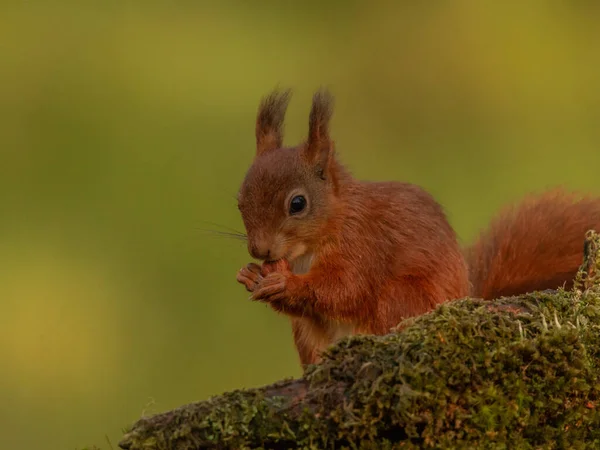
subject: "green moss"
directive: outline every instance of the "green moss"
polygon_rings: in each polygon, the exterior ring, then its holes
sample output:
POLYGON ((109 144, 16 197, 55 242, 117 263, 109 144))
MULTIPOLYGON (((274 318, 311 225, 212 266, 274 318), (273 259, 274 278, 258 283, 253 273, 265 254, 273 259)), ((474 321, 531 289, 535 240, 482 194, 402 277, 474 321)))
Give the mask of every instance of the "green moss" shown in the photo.
POLYGON ((139 421, 125 437, 121 446, 132 449, 254 448, 358 449, 413 448, 600 448, 600 369, 598 365, 600 350, 600 290, 594 269, 599 263, 599 237, 595 234, 588 236, 586 260, 578 277, 579 283, 573 291, 541 292, 489 302, 473 298, 449 302, 430 313, 404 323, 396 334, 347 338, 329 350, 320 364, 310 367, 303 378, 256 390, 238 391, 139 421))

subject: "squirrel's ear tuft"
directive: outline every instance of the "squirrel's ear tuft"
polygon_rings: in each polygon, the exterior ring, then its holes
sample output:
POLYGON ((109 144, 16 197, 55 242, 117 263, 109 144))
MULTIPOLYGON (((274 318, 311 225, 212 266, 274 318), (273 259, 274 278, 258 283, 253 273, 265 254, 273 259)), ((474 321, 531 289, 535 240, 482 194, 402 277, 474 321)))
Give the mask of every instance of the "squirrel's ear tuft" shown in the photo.
POLYGON ((285 115, 291 96, 291 90, 281 91, 276 90, 262 99, 257 115, 256 124, 256 129, 257 155, 267 151, 279 148, 283 145, 283 132, 285 115))
POLYGON ((329 134, 329 125, 333 112, 333 97, 326 89, 322 88, 314 94, 309 119, 309 133, 305 151, 307 158, 310 162, 326 164, 329 159, 329 154, 332 149, 332 143, 329 134))

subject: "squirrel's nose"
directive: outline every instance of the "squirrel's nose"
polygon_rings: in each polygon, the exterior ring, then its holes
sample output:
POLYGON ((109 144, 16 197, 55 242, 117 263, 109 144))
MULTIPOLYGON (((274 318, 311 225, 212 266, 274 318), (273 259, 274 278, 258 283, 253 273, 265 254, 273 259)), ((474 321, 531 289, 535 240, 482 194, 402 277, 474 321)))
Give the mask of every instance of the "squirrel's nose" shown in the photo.
POLYGON ((257 259, 262 260, 268 260, 271 253, 269 243, 265 240, 261 239, 259 240, 255 240, 249 241, 248 249, 251 256, 257 259))

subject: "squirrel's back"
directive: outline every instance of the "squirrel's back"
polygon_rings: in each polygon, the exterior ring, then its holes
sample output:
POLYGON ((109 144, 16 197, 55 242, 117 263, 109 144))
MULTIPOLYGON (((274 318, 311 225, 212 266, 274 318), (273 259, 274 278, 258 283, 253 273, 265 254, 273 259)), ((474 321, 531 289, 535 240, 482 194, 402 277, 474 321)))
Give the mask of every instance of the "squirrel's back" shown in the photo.
POLYGON ((542 194, 529 196, 517 205, 504 209, 491 223, 487 231, 483 232, 474 244, 464 252, 469 269, 472 296, 489 299, 546 289, 553 289, 563 286, 570 287, 583 258, 583 246, 585 233, 590 229, 600 230, 600 198, 586 197, 556 189, 542 194))

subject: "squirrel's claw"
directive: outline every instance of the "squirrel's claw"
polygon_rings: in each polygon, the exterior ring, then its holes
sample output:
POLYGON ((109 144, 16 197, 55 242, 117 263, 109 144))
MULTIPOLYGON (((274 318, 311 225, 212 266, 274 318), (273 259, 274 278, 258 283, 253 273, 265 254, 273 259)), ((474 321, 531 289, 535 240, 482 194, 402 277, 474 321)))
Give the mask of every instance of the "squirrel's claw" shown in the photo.
POLYGON ((253 292, 253 296, 254 300, 261 300, 267 302, 283 300, 285 297, 285 293, 287 285, 287 280, 286 276, 280 273, 274 272, 268 275, 261 280, 256 288, 253 292))
POLYGON ((263 278, 260 272, 261 271, 261 267, 254 263, 249 263, 247 266, 242 268, 238 273, 236 277, 237 281, 245 286, 247 291, 254 292, 259 283, 263 278))

